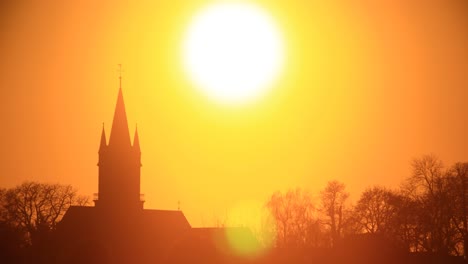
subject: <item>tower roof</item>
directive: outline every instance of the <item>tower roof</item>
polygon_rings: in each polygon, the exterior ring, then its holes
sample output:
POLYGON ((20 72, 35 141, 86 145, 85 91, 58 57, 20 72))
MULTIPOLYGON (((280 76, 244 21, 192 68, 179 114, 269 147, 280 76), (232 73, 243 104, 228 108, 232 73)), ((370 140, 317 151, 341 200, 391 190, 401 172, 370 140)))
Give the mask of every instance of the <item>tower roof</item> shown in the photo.
POLYGON ((101 139, 99 151, 103 150, 106 146, 107 148, 106 134, 105 136, 104 122, 103 125, 101 137, 101 139))
POLYGON ((130 137, 127 119, 123 96, 122 89, 120 86, 116 106, 112 126, 109 141, 109 147, 121 146, 126 147, 130 147, 131 145, 130 137))

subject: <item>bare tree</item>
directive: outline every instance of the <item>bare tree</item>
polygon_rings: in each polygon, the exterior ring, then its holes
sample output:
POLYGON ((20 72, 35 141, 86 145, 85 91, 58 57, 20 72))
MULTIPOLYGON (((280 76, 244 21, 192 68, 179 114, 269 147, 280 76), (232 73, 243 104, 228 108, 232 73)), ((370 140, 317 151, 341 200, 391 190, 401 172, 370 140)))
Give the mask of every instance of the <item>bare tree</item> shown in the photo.
POLYGON ((315 208, 310 194, 299 189, 294 190, 289 190, 287 193, 283 194, 279 192, 274 193, 267 203, 266 205, 276 222, 277 245, 281 247, 300 246, 298 247, 309 246, 317 246, 318 241, 317 236, 320 231, 318 221, 315 212, 315 208))
POLYGON ((345 189, 345 185, 342 183, 335 180, 327 183, 325 189, 321 191, 322 210, 325 215, 325 224, 329 226, 330 230, 331 239, 332 245, 335 245, 338 239, 342 237, 344 226, 346 214, 346 203, 349 197, 349 193, 345 189))
POLYGON ((376 234, 377 233, 385 235, 389 226, 393 220, 397 213, 397 204, 394 204, 396 194, 389 190, 383 187, 379 187, 375 186, 367 189, 363 192, 355 207, 355 213, 358 219, 360 225, 364 232, 372 234, 376 234))
POLYGON ((420 158, 414 159, 412 163, 412 174, 409 178, 406 185, 407 193, 418 204, 416 213, 418 225, 417 244, 415 250, 420 251, 436 252, 442 254, 447 254, 457 252, 456 240, 457 232, 453 225, 453 221, 454 207, 452 206, 449 173, 445 169, 440 159, 433 155, 425 155, 420 158))
POLYGON ((2 222, 2 223, 6 221, 6 216, 7 218, 5 207, 5 201, 6 189, 0 188, 0 222, 2 222))
POLYGON ((89 202, 87 197, 78 195, 76 190, 69 185, 48 184, 33 182, 26 182, 14 188, 6 190, 2 200, 4 215, 5 220, 27 233, 29 238, 29 243, 33 243, 37 240, 44 234, 55 229, 56 225, 61 219, 71 205, 85 205, 89 202))
POLYGON ((393 244, 408 251, 417 248, 418 236, 420 227, 418 222, 419 206, 412 197, 406 196, 399 192, 376 186, 367 189, 363 192, 354 209, 354 218, 357 220, 360 233, 377 234, 393 244))
POLYGON ((432 154, 430 155, 425 155, 420 158, 414 159, 411 164, 412 168, 412 175, 408 178, 409 185, 413 194, 418 195, 426 193, 431 197, 435 197, 437 192, 441 190, 441 184, 443 184, 442 180, 444 175, 444 167, 442 162, 439 158, 432 154))
POLYGON ((386 226, 387 237, 397 245, 408 251, 416 251, 419 246, 419 240, 421 232, 421 228, 419 224, 420 214, 421 209, 419 201, 403 192, 399 192, 397 193, 393 193, 389 202, 395 210, 395 215, 390 219, 386 226))
POLYGON ((450 199, 454 208, 453 222, 459 233, 460 243, 463 248, 463 254, 466 258, 468 249, 468 163, 455 163, 451 168, 449 172, 449 189, 451 190, 450 195, 450 199))

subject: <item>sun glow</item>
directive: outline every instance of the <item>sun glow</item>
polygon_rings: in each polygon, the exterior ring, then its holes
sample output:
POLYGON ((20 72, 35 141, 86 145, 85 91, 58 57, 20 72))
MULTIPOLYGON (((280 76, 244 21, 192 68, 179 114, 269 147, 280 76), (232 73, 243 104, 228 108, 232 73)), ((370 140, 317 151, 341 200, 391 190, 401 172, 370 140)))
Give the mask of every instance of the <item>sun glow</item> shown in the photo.
POLYGON ((270 16, 258 6, 245 3, 217 3, 206 8, 194 16, 186 34, 182 52, 184 68, 191 80, 210 97, 224 103, 235 104, 247 102, 259 97, 271 86, 273 81, 277 78, 281 70, 284 58, 283 41, 279 30, 270 16))

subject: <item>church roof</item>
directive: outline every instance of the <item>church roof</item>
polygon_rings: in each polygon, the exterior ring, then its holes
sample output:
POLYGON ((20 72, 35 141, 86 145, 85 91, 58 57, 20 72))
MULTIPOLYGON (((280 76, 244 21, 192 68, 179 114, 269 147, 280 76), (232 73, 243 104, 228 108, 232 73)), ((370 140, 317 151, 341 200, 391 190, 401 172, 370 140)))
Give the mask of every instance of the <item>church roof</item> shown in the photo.
POLYGON ((176 229, 186 229, 191 228, 189 223, 184 215, 181 211, 166 210, 145 209, 143 212, 142 220, 148 224, 155 225, 162 227, 168 227, 176 229))
POLYGON ((71 206, 66 213, 59 225, 58 229, 66 233, 73 232, 80 230, 92 231, 104 228, 109 228, 111 224, 116 228, 116 232, 124 225, 130 225, 137 230, 139 229, 146 233, 161 233, 170 234, 182 232, 191 228, 189 223, 184 215, 181 211, 159 210, 139 210, 132 213, 128 212, 124 212, 125 218, 118 217, 114 215, 110 215, 105 211, 99 210, 100 208, 84 206, 71 206))
POLYGON ((122 212, 118 216, 114 215, 110 216, 98 207, 71 206, 57 227, 58 238, 61 245, 66 248, 76 248, 79 253, 88 246, 102 253, 111 252, 109 264, 126 258, 122 263, 131 263, 135 261, 141 263, 164 263, 168 261, 172 263, 224 263, 225 258, 234 257, 236 252, 229 241, 234 237, 238 241, 252 245, 257 242, 250 230, 246 228, 192 228, 181 211, 157 210, 139 210, 132 212, 122 212), (198 262, 193 260, 198 258, 198 262))
POLYGON ((83 206, 71 206, 67 211, 63 217, 60 223, 60 225, 67 225, 72 222, 79 222, 83 223, 93 219, 96 209, 95 207, 83 206))

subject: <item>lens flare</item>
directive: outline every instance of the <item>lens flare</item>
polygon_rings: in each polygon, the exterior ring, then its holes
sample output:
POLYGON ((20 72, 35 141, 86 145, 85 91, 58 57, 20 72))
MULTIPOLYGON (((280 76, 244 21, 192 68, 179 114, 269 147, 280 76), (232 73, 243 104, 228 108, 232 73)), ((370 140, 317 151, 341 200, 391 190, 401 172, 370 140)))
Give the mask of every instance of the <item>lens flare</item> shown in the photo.
POLYGON ((249 257, 256 257, 265 252, 273 246, 275 242, 275 221, 269 212, 260 201, 242 201, 233 206, 228 213, 227 226, 231 228, 225 228, 225 234, 230 248, 232 252, 240 256, 249 257))

